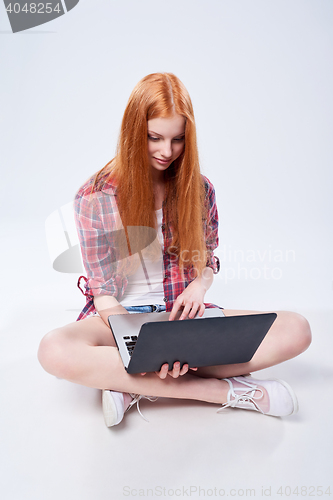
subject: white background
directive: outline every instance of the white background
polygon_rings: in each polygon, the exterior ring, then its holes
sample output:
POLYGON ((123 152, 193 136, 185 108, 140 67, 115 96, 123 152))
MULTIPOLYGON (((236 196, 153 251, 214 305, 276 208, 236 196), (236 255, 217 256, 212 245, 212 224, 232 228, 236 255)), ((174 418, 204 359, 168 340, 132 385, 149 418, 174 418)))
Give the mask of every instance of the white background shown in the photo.
POLYGON ((8 471, 4 479, 5 499, 48 499, 123 498, 122 487, 131 483, 120 461, 131 455, 130 466, 139 466, 134 487, 189 485, 256 487, 258 496, 263 485, 273 484, 271 470, 281 470, 281 484, 329 485, 328 464, 332 457, 328 447, 329 412, 319 407, 326 402, 325 393, 318 396, 318 387, 331 380, 333 269, 332 194, 333 176, 332 172, 333 4, 330 0, 94 0, 82 0, 72 11, 52 22, 21 33, 12 34, 4 6, 0 4, 1 234, 1 368, 4 421, 1 427, 6 436, 3 459, 8 471), (36 360, 37 345, 45 332, 75 319, 84 299, 76 289, 77 276, 55 273, 49 259, 44 229, 46 217, 72 199, 79 186, 113 157, 122 115, 131 90, 141 77, 156 71, 173 72, 185 83, 194 103, 202 171, 215 184, 220 217, 220 246, 221 270, 207 298, 227 308, 269 310, 289 308, 308 316, 314 335, 313 347, 302 357, 268 372, 295 382, 309 412, 291 424, 273 420, 265 421, 257 414, 217 418, 213 408, 197 404, 147 406, 147 412, 153 411, 151 428, 134 413, 128 415, 129 426, 118 434, 103 428, 98 392, 53 379, 41 370, 36 360), (253 450, 259 470, 248 469, 253 450), (217 463, 221 463, 228 474, 222 481, 217 463), (198 466, 207 460, 210 473, 198 466), (318 421, 317 410, 324 420, 318 421))

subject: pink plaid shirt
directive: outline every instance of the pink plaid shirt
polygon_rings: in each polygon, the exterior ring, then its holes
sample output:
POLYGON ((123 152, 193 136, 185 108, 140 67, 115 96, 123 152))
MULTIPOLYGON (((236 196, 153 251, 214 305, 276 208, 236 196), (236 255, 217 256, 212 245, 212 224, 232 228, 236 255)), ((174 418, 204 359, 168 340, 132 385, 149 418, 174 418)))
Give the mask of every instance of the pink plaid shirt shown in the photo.
MULTIPOLYGON (((86 304, 79 316, 78 320, 84 319, 95 310, 93 302, 93 297, 100 294, 113 296, 120 300, 126 288, 128 281, 125 272, 119 272, 119 264, 122 258, 121 249, 127 248, 126 241, 116 201, 116 185, 107 182, 101 190, 91 194, 92 178, 77 191, 74 203, 75 216, 84 266, 88 277, 80 277, 78 284, 79 288, 86 297, 86 304), (81 278, 85 279, 85 293, 80 286, 81 278)), ((163 212, 162 229, 164 239, 163 262, 164 274, 163 279, 164 299, 167 311, 171 311, 174 301, 194 278, 191 277, 191 269, 185 269, 182 274, 179 269, 177 257, 165 251, 171 246, 172 238, 172 226, 165 221, 163 212)), ((219 270, 219 259, 214 255, 214 251, 218 245, 218 215, 214 187, 207 178, 203 176, 205 184, 208 210, 207 219, 203 221, 206 239, 207 255, 207 266, 212 268, 215 275, 219 270)), ((212 304, 206 304, 206 307, 219 307, 212 304)))

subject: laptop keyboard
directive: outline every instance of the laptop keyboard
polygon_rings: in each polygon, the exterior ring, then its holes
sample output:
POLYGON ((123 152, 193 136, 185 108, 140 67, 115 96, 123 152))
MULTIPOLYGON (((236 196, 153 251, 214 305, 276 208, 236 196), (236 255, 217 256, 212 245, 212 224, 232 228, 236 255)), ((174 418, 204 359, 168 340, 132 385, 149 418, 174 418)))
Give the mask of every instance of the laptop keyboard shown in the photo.
POLYGON ((123 338, 127 347, 128 352, 130 356, 131 356, 136 344, 136 342, 138 338, 137 336, 124 336, 123 338))

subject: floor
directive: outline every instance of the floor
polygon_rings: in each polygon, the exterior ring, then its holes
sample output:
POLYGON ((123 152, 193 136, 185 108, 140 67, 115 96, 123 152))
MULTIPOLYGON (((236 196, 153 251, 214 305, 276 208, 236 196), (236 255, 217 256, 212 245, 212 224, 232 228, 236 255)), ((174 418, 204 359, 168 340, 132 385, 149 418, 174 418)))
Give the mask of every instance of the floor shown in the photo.
MULTIPOLYGON (((312 326, 313 342, 309 350, 298 358, 259 373, 258 377, 276 377, 285 379, 296 390, 301 409, 297 415, 287 418, 268 417, 254 412, 228 409, 222 414, 216 414, 217 406, 196 402, 161 399, 155 402, 141 401, 141 410, 150 423, 142 419, 134 407, 119 426, 109 429, 105 427, 101 409, 101 392, 58 379, 44 372, 37 360, 36 354, 39 342, 45 333, 56 326, 75 320, 81 301, 80 295, 73 294, 73 276, 56 273, 49 267, 42 237, 36 235, 22 262, 26 287, 18 286, 22 277, 15 275, 12 263, 2 271, 8 286, 0 340, 1 414, 1 498, 5 500, 105 500, 137 497, 150 498, 194 498, 232 496, 269 496, 273 498, 318 496, 332 486, 332 396, 333 369, 331 364, 333 311, 302 310, 312 326)), ((12 262, 17 262, 15 253, 11 250, 12 262)))

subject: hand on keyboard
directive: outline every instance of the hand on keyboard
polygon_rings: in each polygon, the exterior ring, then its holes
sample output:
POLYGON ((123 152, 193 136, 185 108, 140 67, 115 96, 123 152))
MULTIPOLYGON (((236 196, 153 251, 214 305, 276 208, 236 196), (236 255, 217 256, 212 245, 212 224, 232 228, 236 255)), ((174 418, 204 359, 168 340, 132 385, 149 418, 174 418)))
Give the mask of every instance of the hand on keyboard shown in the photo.
POLYGON ((185 289, 177 298, 174 303, 170 314, 169 319, 171 321, 175 319, 178 311, 180 310, 182 311, 181 315, 179 319, 182 320, 187 318, 192 319, 198 314, 201 317, 204 313, 205 310, 204 299, 207 288, 205 287, 206 283, 202 278, 195 278, 185 289))

